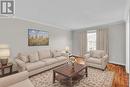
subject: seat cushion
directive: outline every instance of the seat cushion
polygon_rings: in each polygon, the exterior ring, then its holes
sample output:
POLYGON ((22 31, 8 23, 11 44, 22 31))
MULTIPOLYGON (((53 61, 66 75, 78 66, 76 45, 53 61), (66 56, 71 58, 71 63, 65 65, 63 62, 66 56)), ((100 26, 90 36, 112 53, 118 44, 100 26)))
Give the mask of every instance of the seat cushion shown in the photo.
POLYGON ((67 58, 63 56, 59 56, 61 57, 57 57, 55 58, 59 60, 57 61, 62 61, 67 60, 67 58))
POLYGON ((46 65, 50 65, 58 62, 58 60, 54 58, 45 58, 47 59, 42 59, 41 61, 46 63, 46 65))
POLYGON ((39 61, 38 62, 30 63, 26 63, 26 69, 29 71, 31 71, 45 66, 46 65, 45 62, 39 61))
POLYGON ((99 64, 101 64, 101 59, 97 58, 93 58, 91 57, 87 59, 87 62, 99 64))
POLYGON ((29 79, 25 79, 27 80, 24 80, 15 84, 14 84, 10 86, 7 87, 34 87, 29 79))
POLYGON ((44 59, 45 58, 51 58, 52 57, 51 52, 49 49, 44 49, 46 50, 39 50, 38 53, 39 51, 39 56, 40 60, 44 59))

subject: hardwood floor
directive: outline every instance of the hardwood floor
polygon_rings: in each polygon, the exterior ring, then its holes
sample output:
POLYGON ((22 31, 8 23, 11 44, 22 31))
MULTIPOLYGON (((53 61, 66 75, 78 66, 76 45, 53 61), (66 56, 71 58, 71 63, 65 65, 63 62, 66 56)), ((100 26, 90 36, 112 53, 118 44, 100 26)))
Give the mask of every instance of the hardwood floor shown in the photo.
MULTIPOLYGON (((125 67, 120 65, 114 64, 108 64, 106 68, 106 70, 115 72, 115 76, 113 82, 112 87, 129 87, 129 75, 126 73, 125 68, 125 67)), ((77 62, 81 64, 84 64, 84 60, 80 58, 76 58, 77 62)))
POLYGON ((130 87, 128 86, 129 82, 129 77, 125 70, 125 67, 120 65, 112 64, 108 64, 106 70, 115 72, 115 76, 113 82, 112 87, 130 87))

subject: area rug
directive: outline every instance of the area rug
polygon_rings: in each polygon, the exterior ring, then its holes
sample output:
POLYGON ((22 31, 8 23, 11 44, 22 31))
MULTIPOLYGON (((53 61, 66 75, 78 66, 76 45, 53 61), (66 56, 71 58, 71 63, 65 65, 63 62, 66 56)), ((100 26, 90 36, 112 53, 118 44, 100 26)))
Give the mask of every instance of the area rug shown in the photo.
MULTIPOLYGON (((114 72, 108 71, 104 71, 97 69, 89 67, 88 70, 88 77, 86 77, 84 76, 80 81, 76 82, 77 83, 72 86, 74 87, 111 87, 112 85, 113 80, 114 76, 114 72)), ((52 80, 53 76, 53 71, 51 70, 49 71, 47 71, 40 74, 34 76, 30 78, 30 79, 35 87, 70 87, 66 85, 64 84, 59 83, 61 82, 55 81, 57 82, 53 84, 52 80)))

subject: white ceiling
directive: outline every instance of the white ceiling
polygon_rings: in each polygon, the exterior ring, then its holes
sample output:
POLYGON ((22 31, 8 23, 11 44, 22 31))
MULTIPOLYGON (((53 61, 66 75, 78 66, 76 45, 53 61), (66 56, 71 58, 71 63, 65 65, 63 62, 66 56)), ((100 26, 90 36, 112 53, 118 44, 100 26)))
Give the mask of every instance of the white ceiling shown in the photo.
POLYGON ((88 27, 97 25, 109 23, 119 21, 124 19, 124 14, 126 2, 128 0, 15 0, 15 7, 16 11, 15 12, 15 16, 18 17, 26 19, 33 20, 43 23, 54 25, 61 27, 65 29, 76 29, 88 27))

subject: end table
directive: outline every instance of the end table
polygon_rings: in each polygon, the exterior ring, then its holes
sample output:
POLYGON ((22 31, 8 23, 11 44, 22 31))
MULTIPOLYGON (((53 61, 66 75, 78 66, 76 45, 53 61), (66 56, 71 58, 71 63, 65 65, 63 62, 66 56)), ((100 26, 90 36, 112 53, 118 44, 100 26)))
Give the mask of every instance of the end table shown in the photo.
POLYGON ((13 64, 11 63, 6 64, 8 65, 0 65, 0 69, 2 73, 2 77, 7 75, 12 74, 12 68, 13 64), (10 70, 8 74, 5 74, 5 69, 7 68, 11 69, 10 70))

